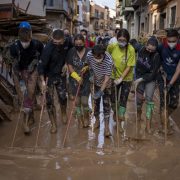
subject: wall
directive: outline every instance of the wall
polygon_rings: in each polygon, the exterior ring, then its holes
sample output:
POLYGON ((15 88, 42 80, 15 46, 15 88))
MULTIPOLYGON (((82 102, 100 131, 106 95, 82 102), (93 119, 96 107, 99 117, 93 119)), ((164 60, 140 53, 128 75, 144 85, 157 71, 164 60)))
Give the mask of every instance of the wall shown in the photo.
MULTIPOLYGON (((29 7, 27 11, 27 14, 41 16, 45 16, 46 14, 45 8, 44 5, 44 0, 31 0, 30 3, 29 7)), ((23 9, 24 10, 25 10, 29 2, 29 0, 16 0, 15 3, 16 6, 20 5, 19 6, 19 8, 23 9)), ((0 0, 0 4, 3 4, 12 3, 12 0, 0 0)))

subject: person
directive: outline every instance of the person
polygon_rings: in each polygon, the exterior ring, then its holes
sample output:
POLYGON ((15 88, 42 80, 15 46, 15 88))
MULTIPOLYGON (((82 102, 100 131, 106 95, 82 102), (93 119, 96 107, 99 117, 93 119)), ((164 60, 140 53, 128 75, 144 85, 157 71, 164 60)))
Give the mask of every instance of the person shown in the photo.
POLYGON ((143 135, 145 134, 145 129, 149 133, 151 133, 151 123, 152 115, 154 107, 153 97, 154 95, 156 83, 156 77, 158 73, 160 66, 160 57, 158 51, 157 53, 158 43, 157 39, 152 37, 147 42, 146 46, 145 46, 138 51, 138 55, 136 67, 135 72, 136 70, 136 80, 134 84, 135 84, 137 95, 136 99, 137 113, 138 122, 139 128, 138 128, 143 135), (143 100, 144 102, 144 94, 145 92, 146 110, 146 122, 141 119, 143 100))
MULTIPOLYGON (((167 33, 167 40, 159 46, 159 53, 160 51, 162 69, 165 74, 160 77, 158 82, 160 90, 160 114, 162 126, 164 125, 164 111, 166 111, 164 108, 164 87, 167 91, 167 113, 169 117, 177 108, 179 103, 179 91, 180 75, 179 77, 180 71, 180 49, 179 36, 178 31, 174 29, 170 29, 167 33), (163 76, 165 75, 166 82, 164 82, 162 76, 163 76)), ((169 119, 167 123, 168 131, 169 135, 173 133, 173 129, 170 125, 169 119)))
POLYGON ((96 119, 95 124, 95 128, 98 128, 100 125, 99 117, 100 109, 100 104, 101 98, 102 96, 103 104, 103 108, 105 127, 105 136, 108 137, 111 135, 109 128, 109 122, 111 106, 110 104, 111 84, 111 79, 110 79, 112 71, 113 64, 112 59, 109 53, 105 52, 105 48, 101 45, 95 45, 91 51, 87 54, 87 59, 92 76, 91 78, 92 82, 94 85, 94 90, 95 92, 93 96, 94 100, 95 107, 94 110, 94 114, 96 119))
POLYGON ((10 49, 10 53, 13 59, 14 59, 13 66, 13 79, 16 91, 18 95, 19 100, 22 105, 23 102, 23 110, 24 112, 23 125, 25 135, 30 133, 30 120, 34 121, 33 114, 33 107, 35 99, 35 91, 37 83, 38 76, 37 69, 38 62, 43 49, 43 45, 40 41, 33 39, 32 38, 32 30, 31 26, 28 21, 24 21, 19 24, 19 28, 18 33, 19 38, 16 42, 11 45, 10 49))
POLYGON ((90 46, 91 48, 95 46, 94 45, 96 44, 96 38, 95 33, 91 33, 90 40, 90 46))
POLYGON ((76 95, 78 87, 80 84, 80 89, 77 97, 76 104, 76 114, 79 122, 79 126, 85 128, 89 126, 89 113, 88 100, 90 92, 90 86, 89 77, 90 75, 88 70, 87 59, 86 59, 89 48, 85 48, 85 41, 84 37, 80 34, 75 35, 74 43, 75 47, 71 49, 68 53, 67 58, 67 62, 70 75, 69 79, 69 83, 73 100, 76 95))
POLYGON ((66 28, 64 29, 65 41, 68 41, 66 42, 68 45, 69 49, 73 47, 73 41, 68 28, 66 28))
POLYGON ((88 34, 87 30, 83 29, 80 31, 81 36, 82 34, 85 40, 85 47, 87 48, 91 46, 90 43, 90 41, 88 37, 88 34))
POLYGON ((64 70, 66 66, 65 61, 66 61, 67 53, 69 49, 69 44, 66 44, 64 33, 61 29, 57 29, 53 31, 51 39, 46 46, 43 51, 41 58, 41 60, 38 67, 38 71, 40 76, 41 82, 41 89, 43 94, 46 89, 47 84, 46 101, 48 114, 51 122, 51 126, 50 133, 55 133, 57 132, 56 111, 54 103, 54 88, 56 89, 58 97, 59 102, 61 106, 61 112, 62 116, 61 119, 64 125, 65 124, 67 123, 67 116, 66 112, 67 104, 67 98, 66 93, 67 95, 66 84, 66 74, 65 70, 64 70))
MULTIPOLYGON (((133 71, 135 64, 135 53, 134 49, 129 43, 130 37, 129 32, 125 29, 120 29, 117 35, 117 39, 118 43, 108 45, 107 50, 110 54, 112 57, 114 63, 114 67, 112 75, 113 80, 114 78, 114 83, 115 87, 112 87, 111 98, 112 104, 112 108, 114 112, 114 120, 116 116, 116 113, 118 114, 118 120, 120 121, 121 127, 121 131, 125 133, 126 128, 124 127, 126 126, 125 121, 125 115, 128 97, 133 79, 133 71), (120 101, 118 105, 118 113, 115 109, 115 99, 119 99, 115 96, 115 89, 116 87, 117 88, 117 92, 119 92, 121 88, 120 98, 120 101)), ((118 95, 120 93, 117 93, 117 97, 118 95)))
POLYGON ((114 33, 114 37, 111 38, 109 42, 109 44, 117 43, 117 35, 120 29, 118 28, 116 28, 114 33))

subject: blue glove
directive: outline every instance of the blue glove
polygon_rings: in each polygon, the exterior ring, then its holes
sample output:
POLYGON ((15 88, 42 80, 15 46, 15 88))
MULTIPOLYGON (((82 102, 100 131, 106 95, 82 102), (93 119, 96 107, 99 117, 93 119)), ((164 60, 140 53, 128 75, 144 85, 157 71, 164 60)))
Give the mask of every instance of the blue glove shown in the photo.
POLYGON ((102 98, 100 97, 104 95, 104 92, 100 90, 94 94, 93 97, 95 100, 100 99, 98 98, 102 98))

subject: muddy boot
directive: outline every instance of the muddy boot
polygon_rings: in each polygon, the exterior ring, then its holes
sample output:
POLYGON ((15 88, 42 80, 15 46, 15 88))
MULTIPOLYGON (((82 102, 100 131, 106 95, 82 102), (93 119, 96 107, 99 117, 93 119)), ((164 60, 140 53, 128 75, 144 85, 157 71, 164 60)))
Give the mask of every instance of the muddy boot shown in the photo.
POLYGON ((122 126, 123 125, 125 120, 125 116, 126 108, 121 106, 120 105, 118 115, 118 119, 120 124, 119 129, 120 133, 122 133, 123 135, 124 131, 124 130, 122 126))
POLYGON ((89 117, 90 119, 89 115, 89 111, 85 111, 84 114, 84 128, 90 127, 89 126, 89 117))
POLYGON ((137 134, 138 136, 141 135, 141 122, 142 118, 141 120, 142 110, 141 109, 137 109, 137 134))
POLYGON ((146 125, 146 129, 149 135, 150 134, 152 133, 151 129, 151 125, 152 115, 154 108, 154 102, 147 102, 146 107, 146 120, 147 118, 146 125))
POLYGON ((61 113, 62 117, 61 117, 63 124, 67 124, 67 116, 66 109, 66 105, 61 105, 61 113))
POLYGON ((95 118, 96 120, 94 125, 94 129, 98 129, 100 127, 100 123, 99 116, 96 116, 95 118))
POLYGON ((54 107, 52 107, 48 110, 49 118, 51 123, 51 127, 50 132, 51 133, 53 134, 57 132, 56 116, 56 112, 54 107))
POLYGON ((105 137, 107 137, 111 136, 111 134, 109 128, 109 117, 107 118, 105 118, 104 121, 105 128, 104 133, 105 137))
POLYGON ((83 117, 82 115, 78 116, 77 115, 78 123, 78 127, 80 128, 84 128, 84 124, 83 117))
POLYGON ((32 111, 30 114, 29 122, 29 126, 32 126, 35 122, 34 115, 32 111))
POLYGON ((29 135, 30 133, 29 121, 30 117, 30 113, 24 112, 23 125, 24 133, 25 135, 29 135))
POLYGON ((83 117, 81 111, 81 107, 76 107, 76 115, 78 122, 78 126, 79 128, 83 128, 84 126, 84 122, 83 117))

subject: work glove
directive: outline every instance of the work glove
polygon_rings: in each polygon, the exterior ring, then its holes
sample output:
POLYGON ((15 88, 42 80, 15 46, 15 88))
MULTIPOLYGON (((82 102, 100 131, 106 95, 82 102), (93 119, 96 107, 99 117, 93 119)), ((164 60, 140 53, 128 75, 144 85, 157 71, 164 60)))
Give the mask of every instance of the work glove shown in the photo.
POLYGON ((96 92, 93 96, 94 99, 96 100, 100 98, 102 98, 100 97, 104 95, 104 92, 100 90, 96 92))
POLYGON ((144 79, 142 78, 138 78, 138 79, 134 81, 134 85, 137 87, 139 83, 144 81, 144 79))
POLYGON ((89 68, 88 66, 84 66, 81 71, 81 74, 85 74, 89 68))
POLYGON ((65 64, 62 69, 62 71, 61 76, 65 76, 67 71, 67 65, 65 64))
POLYGON ((115 85, 118 85, 122 83, 123 79, 121 76, 119 79, 115 79, 114 82, 115 85))
POLYGON ((82 79, 83 81, 82 77, 80 77, 75 71, 71 73, 71 77, 75 79, 79 84, 82 84, 82 79))

